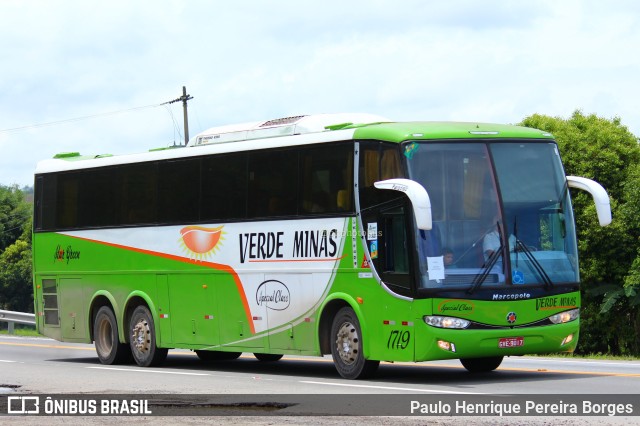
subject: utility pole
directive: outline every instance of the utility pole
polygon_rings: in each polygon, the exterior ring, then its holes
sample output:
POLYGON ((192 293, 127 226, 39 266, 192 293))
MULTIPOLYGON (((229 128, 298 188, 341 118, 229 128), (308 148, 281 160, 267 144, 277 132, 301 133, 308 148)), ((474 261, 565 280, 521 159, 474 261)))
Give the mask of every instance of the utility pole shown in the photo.
POLYGON ((184 125, 184 135, 185 137, 184 146, 186 146, 188 142, 189 138, 188 120, 187 105, 188 100, 194 99, 193 97, 187 94, 186 90, 186 86, 183 86, 183 95, 180 97, 171 101, 166 102, 160 105, 171 104, 177 102, 182 101, 183 105, 184 125))

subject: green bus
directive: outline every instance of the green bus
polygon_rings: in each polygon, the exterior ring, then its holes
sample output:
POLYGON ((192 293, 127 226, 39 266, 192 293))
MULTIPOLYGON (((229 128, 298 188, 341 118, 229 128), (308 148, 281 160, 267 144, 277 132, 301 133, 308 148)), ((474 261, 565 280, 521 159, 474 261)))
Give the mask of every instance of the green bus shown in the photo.
POLYGON ((574 351, 578 340, 580 296, 576 235, 569 192, 570 186, 591 192, 602 227, 611 221, 608 195, 600 185, 588 179, 565 175, 554 137, 540 130, 496 124, 432 122, 394 122, 369 114, 322 114, 211 128, 191 139, 186 147, 119 156, 64 153, 39 163, 35 173, 33 259, 35 308, 38 331, 60 341, 94 343, 100 363, 111 364, 135 361, 140 366, 160 365, 171 348, 192 349, 202 361, 232 360, 249 351, 260 361, 277 361, 285 354, 320 356, 331 353, 338 373, 348 379, 364 378, 374 373, 380 361, 419 361, 457 359, 471 372, 495 370, 506 356, 574 351))

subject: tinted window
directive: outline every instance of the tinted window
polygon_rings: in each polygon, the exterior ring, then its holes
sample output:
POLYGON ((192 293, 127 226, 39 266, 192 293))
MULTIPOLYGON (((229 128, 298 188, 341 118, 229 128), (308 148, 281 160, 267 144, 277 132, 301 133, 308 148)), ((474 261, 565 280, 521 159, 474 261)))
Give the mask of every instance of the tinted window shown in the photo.
POLYGON ((118 223, 126 225, 152 223, 156 222, 157 216, 157 163, 139 163, 116 168, 116 174, 117 190, 119 194, 116 214, 118 218, 118 223))
POLYGON ((366 143, 361 143, 359 167, 359 176, 360 184, 359 188, 361 209, 364 209, 378 205, 387 201, 402 197, 396 191, 380 190, 374 187, 374 182, 394 178, 401 178, 405 176, 402 170, 402 166, 400 158, 400 147, 396 144, 386 144, 375 142, 368 142, 366 143))
POLYGON ((297 150, 270 150, 253 152, 249 154, 248 173, 248 217, 253 218, 294 215, 298 214, 297 204, 298 172, 298 161, 297 150))
POLYGON ((205 223, 251 219, 310 216, 353 212, 353 143, 342 143, 238 153, 123 165, 36 176, 36 230, 72 229, 98 227, 192 223, 205 223))
POLYGON ((353 146, 349 144, 309 148, 301 152, 300 164, 301 178, 301 202, 300 211, 306 214, 314 214, 348 212, 353 211, 352 183, 353 179, 353 146))
POLYGON ((118 204, 116 196, 116 188, 114 184, 115 169, 93 169, 90 174, 79 172, 72 173, 73 179, 78 181, 78 198, 80 202, 77 204, 78 214, 78 227, 105 226, 113 226, 116 222, 116 208, 118 204))
POLYGON ((200 159, 195 159, 179 160, 160 162, 158 166, 158 222, 163 223, 190 222, 194 222, 199 220, 200 204, 200 159))
POLYGON ((247 204, 246 198, 247 190, 247 154, 242 153, 224 155, 208 157, 202 160, 201 206, 201 220, 206 221, 242 219, 246 218, 247 204))

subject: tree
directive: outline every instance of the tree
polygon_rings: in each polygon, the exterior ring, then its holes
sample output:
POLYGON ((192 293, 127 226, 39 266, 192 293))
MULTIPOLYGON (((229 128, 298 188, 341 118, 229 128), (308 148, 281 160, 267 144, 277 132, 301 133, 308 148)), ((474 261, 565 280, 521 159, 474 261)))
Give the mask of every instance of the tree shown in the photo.
POLYGON ((569 120, 535 114, 525 119, 522 124, 552 133, 557 141, 567 174, 587 177, 595 180, 604 186, 611 199, 613 222, 607 228, 598 226, 595 210, 590 196, 583 192, 571 190, 574 204, 583 287, 581 316, 583 324, 578 352, 589 353, 639 354, 640 320, 638 316, 638 304, 634 305, 637 286, 640 282, 640 220, 633 215, 640 207, 640 171, 636 165, 640 157, 640 148, 636 137, 623 126, 618 118, 610 120, 576 111, 569 120))
POLYGON ((22 192, 15 186, 7 187, 0 185, 0 309, 28 312, 33 312, 33 297, 31 255, 31 207, 24 201, 22 192))
POLYGON ((24 194, 16 185, 9 187, 0 185, 0 253, 8 246, 12 244, 19 238, 23 231, 24 224, 30 219, 30 205, 24 202, 24 194))
POLYGON ((29 243, 23 240, 19 240, 7 248, 0 256, 0 308, 2 309, 23 312, 33 312, 33 295, 31 257, 31 248, 29 243))

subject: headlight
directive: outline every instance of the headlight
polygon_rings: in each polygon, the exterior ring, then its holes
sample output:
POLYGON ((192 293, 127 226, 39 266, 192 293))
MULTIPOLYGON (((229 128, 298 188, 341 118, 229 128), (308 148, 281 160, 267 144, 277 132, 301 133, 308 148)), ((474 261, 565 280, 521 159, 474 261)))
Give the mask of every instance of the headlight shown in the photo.
POLYGON ((568 322, 573 321, 579 318, 579 309, 574 309, 567 311, 550 316, 549 319, 553 324, 559 324, 568 322))
POLYGON ((468 327, 470 323, 468 320, 460 319, 460 318, 437 316, 424 316, 423 319, 425 323, 431 326, 442 328, 463 329, 468 327))

